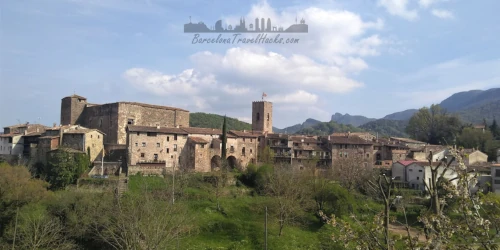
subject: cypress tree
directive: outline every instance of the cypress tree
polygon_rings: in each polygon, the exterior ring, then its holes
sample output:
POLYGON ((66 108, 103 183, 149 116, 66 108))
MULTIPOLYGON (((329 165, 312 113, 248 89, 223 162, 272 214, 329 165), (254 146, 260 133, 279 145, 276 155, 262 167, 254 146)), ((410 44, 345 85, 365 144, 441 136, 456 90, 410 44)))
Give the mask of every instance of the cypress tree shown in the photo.
POLYGON ((224 162, 226 160, 227 150, 227 145, 226 147, 227 141, 227 131, 226 116, 224 116, 222 130, 222 148, 221 157, 224 162))
POLYGON ((500 130, 497 124, 496 118, 494 118, 493 121, 492 125, 490 126, 490 130, 494 138, 498 137, 499 135, 500 137, 500 130))

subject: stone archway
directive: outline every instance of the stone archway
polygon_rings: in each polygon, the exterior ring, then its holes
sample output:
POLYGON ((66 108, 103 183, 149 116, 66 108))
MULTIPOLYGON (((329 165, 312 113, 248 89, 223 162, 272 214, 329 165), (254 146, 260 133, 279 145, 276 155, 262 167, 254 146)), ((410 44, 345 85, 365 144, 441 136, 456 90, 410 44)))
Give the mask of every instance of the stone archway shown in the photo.
POLYGON ((217 155, 216 155, 212 157, 211 162, 211 171, 217 171, 221 169, 221 157, 217 155))
POLYGON ((231 168, 231 170, 236 168, 237 166, 237 161, 235 157, 234 156, 230 156, 227 159, 227 161, 228 165, 230 170, 231 168))

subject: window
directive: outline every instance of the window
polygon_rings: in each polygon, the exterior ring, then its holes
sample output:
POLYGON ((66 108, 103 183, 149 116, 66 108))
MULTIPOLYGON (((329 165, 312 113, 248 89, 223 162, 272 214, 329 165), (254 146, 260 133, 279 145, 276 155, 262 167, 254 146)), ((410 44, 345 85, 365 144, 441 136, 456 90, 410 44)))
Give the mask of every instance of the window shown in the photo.
POLYGON ((414 171, 412 170, 414 169, 409 169, 410 172, 414 171))
POLYGON ((267 121, 271 120, 270 119, 270 116, 268 112, 267 117, 267 121))
POLYGON ((500 177, 500 169, 496 169, 495 173, 495 177, 500 177))
POLYGON ((339 155, 341 158, 343 155, 343 153, 341 151, 339 155))
POLYGON ((137 136, 141 135, 140 134, 140 132, 137 132, 137 136))
POLYGON ((157 161, 158 159, 158 154, 154 154, 154 160, 157 161))
POLYGON ((251 148, 250 150, 250 154, 252 154, 253 153, 251 148))
POLYGON ((147 136, 154 137, 158 136, 157 135, 157 133, 153 132, 147 132, 147 136))
POLYGON ((243 147, 242 150, 242 154, 244 157, 245 153, 245 147, 243 147))
POLYGON ((419 170, 419 172, 422 172, 422 170, 419 170))
POLYGON ((159 142, 158 144, 157 142, 157 146, 158 148, 161 147, 159 142))
POLYGON ((130 125, 134 125, 134 119, 128 119, 127 124, 130 125))
POLYGON ((169 136, 167 136, 167 143, 169 140, 169 136))
POLYGON ((177 135, 174 135, 174 140, 177 140, 177 135))
POLYGON ((230 152, 233 153, 234 151, 234 146, 230 146, 230 152))
POLYGON ((93 135, 91 135, 90 138, 93 138, 93 135))
POLYGON ((177 150, 177 144, 174 144, 174 150, 172 151, 176 152, 177 150))
POLYGON ((368 154, 366 154, 366 158, 369 158, 371 156, 368 154))
POLYGON ((417 177, 417 180, 419 180, 419 177, 417 177))
POLYGON ((141 153, 141 158, 144 158, 145 157, 145 153, 141 153))
POLYGON ((348 154, 347 152, 343 154, 345 155, 344 156, 347 158, 348 154))
POLYGON ((98 139, 100 139, 100 135, 98 135, 98 139))
POLYGON ((135 144, 136 148, 138 145, 137 141, 135 144))
POLYGON ((144 142, 142 142, 142 147, 146 147, 146 143, 144 142))
POLYGON ((243 142, 245 142, 245 138, 243 138, 243 142))
POLYGON ((251 137, 250 142, 253 142, 253 139, 251 137))
POLYGON ((169 151, 169 148, 166 148, 166 152, 168 155, 169 151))
POLYGON ((260 114, 258 111, 256 115, 256 120, 259 121, 260 119, 260 114))

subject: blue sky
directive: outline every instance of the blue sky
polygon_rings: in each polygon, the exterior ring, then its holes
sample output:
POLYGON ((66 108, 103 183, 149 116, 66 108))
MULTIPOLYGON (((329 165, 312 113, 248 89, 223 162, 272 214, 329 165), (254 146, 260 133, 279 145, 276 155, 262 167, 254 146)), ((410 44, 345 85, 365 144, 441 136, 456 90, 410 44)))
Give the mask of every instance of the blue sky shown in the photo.
MULTIPOLYGON (((260 100, 263 91, 274 104, 274 126, 281 127, 292 125, 310 118, 326 121, 336 112, 380 118, 390 113, 437 103, 455 92, 500 87, 500 17, 494 12, 500 8, 500 2, 493 0, 471 1, 445 0, 328 0, 307 1, 245 0, 240 1, 122 0, 54 0, 34 1, 21 0, 0 2, 0 125, 5 126, 22 122, 59 123, 60 99, 74 93, 87 97, 90 103, 104 103, 120 101, 133 101, 181 107, 191 111, 224 114, 246 121, 250 119, 251 101, 260 100), (271 17, 273 21, 286 27, 302 17, 310 27, 308 34, 284 34, 284 38, 299 38, 299 44, 262 45, 238 44, 192 44, 193 34, 183 34, 183 26, 190 18, 194 22, 202 21, 209 25, 220 19, 226 24, 234 24, 243 16, 248 24, 257 17, 271 17)), ((203 34, 208 39, 217 34, 203 34)))

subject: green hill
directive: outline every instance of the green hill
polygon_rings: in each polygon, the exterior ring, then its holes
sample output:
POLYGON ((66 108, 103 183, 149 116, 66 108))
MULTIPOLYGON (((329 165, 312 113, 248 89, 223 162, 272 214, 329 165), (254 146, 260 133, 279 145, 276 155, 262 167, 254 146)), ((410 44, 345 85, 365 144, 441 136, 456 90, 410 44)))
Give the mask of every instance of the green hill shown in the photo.
POLYGON ((332 121, 328 122, 322 122, 315 125, 311 127, 305 128, 298 131, 294 134, 311 135, 328 135, 333 133, 342 132, 364 132, 365 130, 356 127, 352 125, 339 124, 339 123, 332 121))
POLYGON ((405 129, 408 123, 408 120, 396 120, 380 119, 378 120, 369 122, 359 127, 366 130, 367 130, 373 133, 373 134, 378 133, 380 137, 381 136, 409 137, 408 136, 405 131, 405 129))
MULTIPOLYGON (((207 128, 222 129, 223 120, 223 116, 215 114, 211 114, 198 112, 196 113, 190 113, 190 127, 200 127, 207 128)), ((227 122, 228 130, 251 130, 251 124, 244 122, 238 120, 234 118, 227 117, 227 122)))

